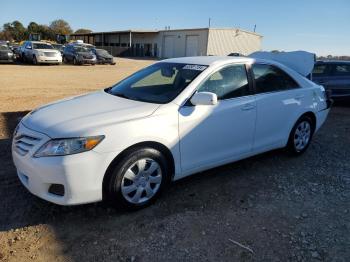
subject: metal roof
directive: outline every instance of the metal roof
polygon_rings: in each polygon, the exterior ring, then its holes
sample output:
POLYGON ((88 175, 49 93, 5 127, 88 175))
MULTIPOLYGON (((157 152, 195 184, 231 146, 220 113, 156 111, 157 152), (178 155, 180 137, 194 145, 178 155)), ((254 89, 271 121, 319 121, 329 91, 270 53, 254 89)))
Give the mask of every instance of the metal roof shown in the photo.
POLYGON ((164 30, 166 29, 160 30, 138 29, 119 30, 115 31, 92 32, 90 33, 80 33, 74 34, 76 33, 70 34, 74 36, 84 35, 88 35, 105 34, 112 34, 131 33, 151 33, 168 32, 181 31, 210 30, 237 30, 259 36, 262 36, 254 32, 249 31, 237 28, 211 28, 205 27, 203 28, 198 28, 170 29, 164 30))

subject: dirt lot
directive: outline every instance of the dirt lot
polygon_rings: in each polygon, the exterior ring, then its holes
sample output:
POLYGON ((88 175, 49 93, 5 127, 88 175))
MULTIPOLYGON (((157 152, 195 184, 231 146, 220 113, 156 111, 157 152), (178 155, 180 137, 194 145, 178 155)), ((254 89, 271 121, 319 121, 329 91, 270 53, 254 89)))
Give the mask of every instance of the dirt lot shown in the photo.
POLYGON ((63 207, 48 203, 29 194, 17 179, 10 152, 10 137, 19 117, 36 106, 64 97, 106 87, 139 68, 149 64, 154 61, 120 59, 117 66, 84 66, 80 67, 66 66, 42 66, 0 65, 0 261, 314 261, 350 261, 350 106, 344 103, 333 108, 326 123, 315 137, 308 151, 300 158, 292 158, 279 150, 205 172, 175 183, 155 205, 140 211, 128 213, 108 208, 102 203, 71 207, 63 207), (237 242, 252 250, 239 246, 237 242))

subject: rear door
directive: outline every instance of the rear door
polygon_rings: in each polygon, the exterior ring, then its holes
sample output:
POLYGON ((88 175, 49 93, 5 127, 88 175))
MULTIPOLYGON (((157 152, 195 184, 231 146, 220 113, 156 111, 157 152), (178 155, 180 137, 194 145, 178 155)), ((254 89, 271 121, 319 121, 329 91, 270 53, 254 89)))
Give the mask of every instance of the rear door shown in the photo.
POLYGON ((303 90, 292 77, 276 66, 267 64, 253 64, 251 69, 255 84, 257 111, 256 132, 254 142, 254 150, 256 153, 265 151, 284 146, 288 138, 292 126, 300 113, 300 108, 305 104, 306 98, 303 90))

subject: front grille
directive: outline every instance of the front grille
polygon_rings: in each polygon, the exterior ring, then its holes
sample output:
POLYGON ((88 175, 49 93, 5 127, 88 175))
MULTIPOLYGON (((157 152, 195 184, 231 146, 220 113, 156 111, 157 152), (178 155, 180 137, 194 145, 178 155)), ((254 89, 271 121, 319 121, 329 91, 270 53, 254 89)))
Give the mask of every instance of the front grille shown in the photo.
POLYGON ((50 57, 55 57, 56 55, 56 53, 54 52, 44 52, 45 56, 50 57))
POLYGON ((94 57, 92 56, 83 56, 84 59, 92 59, 94 57))
POLYGON ((16 152, 21 155, 24 156, 42 139, 39 138, 24 134, 18 134, 14 139, 14 147, 16 152))

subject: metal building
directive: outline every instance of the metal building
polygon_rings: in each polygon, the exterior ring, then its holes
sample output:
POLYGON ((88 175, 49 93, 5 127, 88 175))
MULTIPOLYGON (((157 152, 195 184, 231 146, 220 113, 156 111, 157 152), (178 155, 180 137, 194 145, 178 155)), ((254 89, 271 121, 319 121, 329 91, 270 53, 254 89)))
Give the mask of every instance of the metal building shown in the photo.
POLYGON ((103 32, 95 32, 87 34, 72 34, 71 39, 75 40, 79 39, 96 46, 107 50, 115 56, 136 56, 140 57, 147 56, 163 58, 167 58, 189 56, 222 55, 227 55, 231 53, 239 53, 245 55, 261 50, 261 46, 262 36, 258 34, 239 29, 231 28, 199 28, 197 29, 186 29, 164 30, 154 31, 156 30, 134 30, 103 32))

